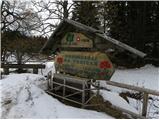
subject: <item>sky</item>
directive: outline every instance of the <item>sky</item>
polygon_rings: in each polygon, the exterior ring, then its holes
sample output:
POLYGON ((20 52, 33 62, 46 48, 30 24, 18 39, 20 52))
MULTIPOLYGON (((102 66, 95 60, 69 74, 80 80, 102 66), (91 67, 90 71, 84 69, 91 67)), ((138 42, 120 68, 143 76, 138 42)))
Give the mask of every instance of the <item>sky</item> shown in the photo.
MULTIPOLYGON (((58 19, 54 19, 58 17, 59 16, 55 14, 52 12, 56 10, 56 9, 58 10, 57 6, 53 3, 50 3, 49 7, 48 5, 47 7, 47 3, 51 2, 55 2, 55 0, 8 0, 11 2, 16 1, 16 3, 17 1, 16 6, 22 5, 22 3, 25 3, 24 9, 21 9, 23 10, 19 12, 22 12, 26 10, 28 10, 32 12, 37 12, 41 23, 43 20, 43 24, 44 24, 46 25, 41 25, 38 29, 37 27, 37 30, 41 28, 41 29, 46 28, 45 31, 45 32, 52 31, 46 34, 49 37, 54 30, 55 28, 53 30, 53 27, 46 27, 48 26, 55 25, 57 26, 60 22, 60 20, 58 19), (36 8, 34 5, 33 7, 33 2, 41 2, 41 3, 39 7, 37 3, 36 8), (47 9, 49 10, 45 10, 44 11, 44 7, 46 3, 46 9, 47 9), (38 12, 38 11, 42 9, 43 7, 43 10, 40 12, 38 12), (47 19, 50 14, 50 18, 52 19, 47 19), (50 10, 51 12, 48 11, 50 10)), ((32 31, 31 30, 31 34, 34 35, 43 35, 43 33, 42 32, 32 31)), ((68 6, 72 3, 72 0, 67 0, 69 1, 69 5, 68 6)), ((59 4, 59 8, 61 9, 62 8, 59 4)), ((12 19, 10 18, 9 18, 10 20, 12 19)))

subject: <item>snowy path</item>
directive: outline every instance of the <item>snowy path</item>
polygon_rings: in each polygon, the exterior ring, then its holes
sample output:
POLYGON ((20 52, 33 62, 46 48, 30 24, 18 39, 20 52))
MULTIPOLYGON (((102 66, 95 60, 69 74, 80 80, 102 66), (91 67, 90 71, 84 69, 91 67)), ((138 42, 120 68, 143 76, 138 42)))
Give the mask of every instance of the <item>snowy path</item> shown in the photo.
POLYGON ((76 108, 69 106, 63 104, 56 99, 55 99, 44 92, 44 89, 46 89, 46 81, 44 77, 39 75, 31 74, 14 74, 8 76, 0 81, 1 100, 0 99, 1 107, 1 118, 52 118, 99 118, 112 119, 112 117, 103 113, 98 112, 89 110, 87 110, 76 108))

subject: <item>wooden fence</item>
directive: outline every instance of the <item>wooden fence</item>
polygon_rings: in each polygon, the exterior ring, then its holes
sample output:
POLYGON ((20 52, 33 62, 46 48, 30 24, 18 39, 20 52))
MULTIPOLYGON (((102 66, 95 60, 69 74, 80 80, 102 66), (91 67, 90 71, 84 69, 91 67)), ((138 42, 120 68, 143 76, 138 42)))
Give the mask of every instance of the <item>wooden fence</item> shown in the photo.
POLYGON ((21 65, 17 64, 2 64, 1 67, 2 68, 4 69, 4 74, 9 74, 9 69, 12 68, 23 68, 21 69, 25 68, 29 68, 28 69, 30 68, 33 69, 33 73, 38 74, 38 69, 44 69, 45 67, 45 65, 43 64, 19 64, 21 65))
POLYGON ((48 81, 49 89, 46 91, 47 93, 62 99, 62 100, 66 100, 70 102, 75 103, 79 105, 83 108, 89 106, 97 106, 98 104, 89 103, 95 96, 99 95, 99 85, 99 81, 95 82, 94 82, 98 87, 98 88, 91 88, 92 80, 88 79, 80 78, 72 76, 70 76, 62 74, 57 74, 55 73, 52 77, 52 73, 49 73, 48 76, 48 81), (76 94, 77 95, 81 98, 79 99, 74 99, 76 94), (94 90, 96 92, 92 93, 90 92, 94 90), (60 91, 61 89, 61 94, 57 91, 60 91))
MULTIPOLYGON (((109 85, 118 87, 127 89, 141 92, 142 94, 143 92, 143 102, 142 113, 141 117, 139 116, 141 115, 137 115, 133 113, 130 111, 128 111, 128 113, 134 116, 138 116, 136 117, 141 118, 145 118, 147 113, 148 99, 149 94, 157 96, 159 96, 159 91, 151 90, 152 89, 143 88, 131 85, 120 83, 112 81, 107 81, 105 82, 109 85)), ((117 108, 120 109, 122 111, 126 112, 126 110, 124 111, 125 110, 121 108, 117 108)))

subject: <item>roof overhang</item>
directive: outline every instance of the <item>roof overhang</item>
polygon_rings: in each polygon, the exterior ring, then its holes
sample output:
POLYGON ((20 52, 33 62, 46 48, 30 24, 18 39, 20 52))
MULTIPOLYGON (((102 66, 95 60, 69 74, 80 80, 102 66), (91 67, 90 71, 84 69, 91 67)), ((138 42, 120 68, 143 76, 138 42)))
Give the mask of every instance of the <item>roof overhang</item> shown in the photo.
POLYGON ((55 50, 57 46, 56 45, 61 42, 60 41, 67 31, 68 32, 80 32, 87 36, 95 36, 92 38, 96 37, 103 41, 112 45, 116 48, 119 49, 125 50, 130 52, 137 56, 138 56, 142 58, 146 56, 146 54, 130 46, 115 39, 105 35, 102 31, 97 30, 93 28, 80 23, 72 20, 64 19, 55 30, 43 47, 40 52, 45 53, 46 51, 55 50))

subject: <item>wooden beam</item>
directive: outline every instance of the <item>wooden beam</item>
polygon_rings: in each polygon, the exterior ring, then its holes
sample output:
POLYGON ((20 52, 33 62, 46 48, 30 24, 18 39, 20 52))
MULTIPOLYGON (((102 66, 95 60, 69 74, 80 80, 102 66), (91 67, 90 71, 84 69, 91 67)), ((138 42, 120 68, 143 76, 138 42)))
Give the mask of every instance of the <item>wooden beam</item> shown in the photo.
POLYGON ((15 64, 2 64, 1 67, 4 68, 45 68, 45 65, 43 64, 19 64, 21 65, 15 64))
POLYGON ((55 84, 62 86, 66 86, 64 87, 72 89, 74 90, 83 92, 83 90, 81 89, 76 88, 68 85, 66 85, 56 82, 53 81, 52 83, 55 84))
POLYGON ((113 44, 114 45, 118 46, 118 47, 126 50, 131 52, 132 53, 137 55, 142 58, 146 56, 146 54, 130 46, 115 39, 107 36, 104 34, 96 33, 97 35, 103 39, 104 39, 108 42, 113 44))
POLYGON ((64 80, 64 79, 73 83, 77 83, 80 84, 90 81, 89 79, 80 78, 68 75, 60 74, 54 74, 54 76, 53 74, 54 78, 64 80))
POLYGON ((50 91, 46 91, 48 94, 61 98, 74 103, 81 105, 83 105, 83 104, 74 100, 61 96, 50 91))
POLYGON ((120 83, 112 81, 106 81, 107 84, 110 85, 118 87, 125 88, 131 90, 140 91, 138 92, 143 92, 154 95, 159 96, 159 92, 158 91, 145 88, 143 88, 131 85, 120 83))

